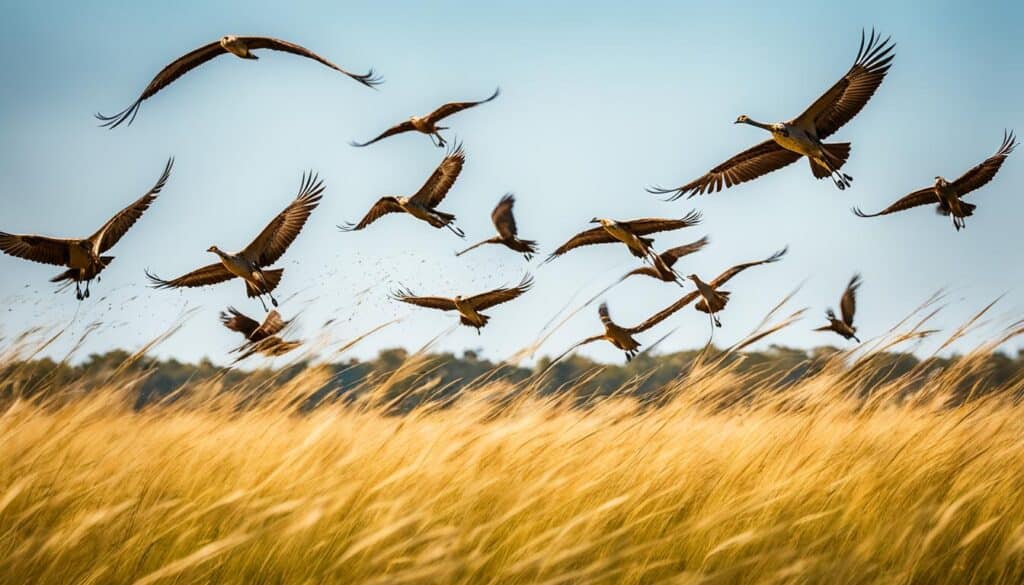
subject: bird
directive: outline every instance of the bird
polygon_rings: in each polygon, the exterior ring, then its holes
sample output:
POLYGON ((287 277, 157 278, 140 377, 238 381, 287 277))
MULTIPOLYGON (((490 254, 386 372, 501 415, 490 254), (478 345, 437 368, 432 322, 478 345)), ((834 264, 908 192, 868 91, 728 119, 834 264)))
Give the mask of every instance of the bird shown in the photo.
POLYGON ((461 172, 465 161, 465 155, 460 143, 454 149, 449 151, 433 173, 416 193, 410 197, 389 195, 380 198, 357 224, 348 223, 337 226, 339 230, 346 232, 361 230, 386 214, 403 212, 428 223, 436 229, 447 228, 459 237, 465 237, 464 231, 454 225, 455 216, 435 209, 444 199, 461 172))
POLYGON ((230 330, 243 334, 247 341, 230 353, 241 353, 235 360, 235 364, 257 353, 270 357, 280 356, 293 350, 300 346, 302 342, 294 341, 285 341, 277 335, 290 323, 283 320, 277 310, 269 311, 262 324, 244 314, 233 307, 229 307, 226 311, 221 311, 220 318, 223 325, 230 330))
POLYGON ((439 297, 425 297, 417 296, 407 289, 401 289, 391 294, 392 299, 418 306, 446 311, 458 311, 460 315, 460 323, 467 326, 476 328, 478 333, 488 322, 490 317, 480 312, 516 298, 529 291, 533 284, 533 279, 528 273, 516 287, 502 287, 483 293, 467 297, 457 296, 453 298, 439 297))
POLYGON ((493 94, 489 97, 479 101, 447 103, 439 107, 432 112, 424 116, 413 116, 408 120, 400 123, 390 128, 371 140, 361 143, 353 141, 350 145, 356 147, 365 147, 391 136, 407 132, 414 131, 428 135, 436 147, 443 147, 447 144, 444 138, 440 135, 440 131, 449 128, 436 125, 442 120, 461 111, 492 101, 500 95, 500 88, 496 88, 493 94))
POLYGON ((113 129, 125 123, 129 125, 133 122, 143 101, 151 97, 191 70, 221 55, 232 54, 245 60, 257 60, 258 56, 252 53, 253 50, 266 49, 290 53, 314 60, 351 78, 368 87, 373 88, 383 82, 371 69, 365 74, 352 73, 338 66, 304 47, 282 40, 269 37, 226 35, 217 41, 211 42, 180 57, 163 68, 149 83, 134 103, 115 115, 94 114, 102 122, 101 126, 113 129))
POLYGON ((671 194, 668 200, 714 192, 749 181, 786 166, 806 156, 809 160, 813 176, 820 179, 830 176, 840 191, 850 186, 853 178, 841 171, 850 153, 850 143, 823 143, 827 139, 860 112, 881 84, 892 63, 894 45, 873 31, 865 44, 865 35, 862 31, 860 48, 854 63, 845 75, 796 118, 785 122, 770 124, 755 121, 746 115, 740 115, 734 122, 755 126, 771 133, 772 138, 730 158, 696 180, 676 188, 651 187, 647 191, 658 194, 671 194))
POLYGON ((146 274, 155 289, 163 289, 207 286, 227 281, 237 277, 245 282, 247 297, 258 297, 265 310, 269 310, 262 296, 267 295, 275 307, 279 305, 273 294, 280 281, 284 269, 266 269, 279 260, 303 228, 310 215, 320 202, 325 186, 315 173, 304 173, 298 195, 289 205, 270 222, 252 242, 241 251, 234 254, 225 252, 215 245, 209 247, 207 251, 218 255, 219 261, 170 280, 162 279, 146 270, 146 274))
POLYGON ((936 212, 941 215, 951 216, 954 228, 958 231, 965 227, 965 218, 973 215, 976 205, 962 201, 961 197, 989 183, 996 175, 1005 160, 1014 149, 1017 143, 1013 132, 1004 132, 1004 139, 999 149, 990 157, 951 182, 940 176, 936 176, 934 185, 912 192, 881 211, 872 214, 866 213, 854 206, 853 211, 859 217, 873 217, 890 214, 923 205, 936 203, 936 212))
POLYGON ((112 217, 97 231, 90 236, 78 239, 62 239, 45 236, 12 234, 0 231, 0 251, 12 256, 40 263, 68 267, 65 271, 50 280, 54 283, 75 284, 76 296, 79 301, 89 298, 91 281, 99 278, 100 273, 114 260, 114 256, 105 255, 147 211, 164 187, 172 169, 174 161, 172 156, 167 162, 162 174, 156 183, 148 192, 112 217), (84 291, 81 285, 84 281, 84 291))
POLYGON ((860 344, 860 339, 856 335, 857 328, 853 324, 856 307, 856 294, 861 282, 860 274, 855 274, 849 282, 841 298, 840 311, 843 319, 838 319, 831 307, 825 311, 830 324, 814 329, 814 331, 833 331, 847 340, 852 339, 860 344))
POLYGON ((478 247, 488 244, 500 244, 514 251, 522 253, 528 262, 537 251, 537 241, 519 239, 517 235, 518 231, 513 212, 516 197, 511 193, 506 193, 491 213, 491 219, 499 235, 479 242, 457 253, 456 256, 460 256, 478 247))
POLYGON ((722 291, 718 289, 725 284, 736 275, 745 270, 752 267, 776 262, 784 257, 789 247, 785 247, 763 260, 739 264, 728 269, 709 282, 702 281, 695 273, 687 276, 693 282, 701 299, 695 306, 696 310, 709 314, 714 326, 721 327, 721 323, 717 314, 724 309, 728 302, 731 293, 727 291, 722 291))
POLYGON ((600 304, 598 310, 599 317, 604 328, 604 332, 584 339, 571 347, 560 356, 551 362, 557 362, 566 354, 584 345, 602 340, 607 341, 617 348, 625 353, 627 362, 632 360, 639 352, 641 345, 633 336, 653 327, 670 316, 684 306, 697 298, 697 293, 693 292, 634 327, 623 327, 615 323, 612 319, 606 301, 600 304), (689 301, 683 302, 684 298, 689 301))
POLYGON ((634 275, 640 275, 655 278, 667 282, 673 282, 678 279, 673 267, 680 258, 697 252, 704 248, 709 242, 709 238, 706 236, 696 241, 669 249, 658 255, 661 261, 658 265, 639 267, 629 272, 621 278, 620 282, 625 280, 634 275), (659 266, 663 267, 660 271, 659 266))

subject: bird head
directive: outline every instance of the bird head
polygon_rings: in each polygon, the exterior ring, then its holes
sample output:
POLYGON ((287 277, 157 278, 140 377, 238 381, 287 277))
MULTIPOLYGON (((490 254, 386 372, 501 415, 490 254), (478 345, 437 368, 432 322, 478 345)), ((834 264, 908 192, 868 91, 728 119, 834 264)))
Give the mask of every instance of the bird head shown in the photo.
POLYGON ((691 274, 686 277, 686 278, 694 282, 696 282, 700 279, 699 278, 696 274, 691 274))
POLYGON ((459 295, 457 295, 453 297, 453 300, 455 303, 459 303, 463 301, 463 296, 459 295))
POLYGON ((739 115, 735 121, 734 120, 734 124, 748 123, 749 122, 749 118, 747 115, 743 114, 744 115, 739 115))
POLYGON ((221 252, 218 246, 214 245, 211 245, 207 250, 207 252, 218 254, 221 252))
POLYGON ((226 35, 222 37, 220 41, 222 45, 226 44, 230 44, 233 43, 237 41, 237 36, 235 35, 226 35))
POLYGON ((935 179, 935 185, 938 186, 944 186, 948 185, 948 181, 941 176, 936 176, 935 179))

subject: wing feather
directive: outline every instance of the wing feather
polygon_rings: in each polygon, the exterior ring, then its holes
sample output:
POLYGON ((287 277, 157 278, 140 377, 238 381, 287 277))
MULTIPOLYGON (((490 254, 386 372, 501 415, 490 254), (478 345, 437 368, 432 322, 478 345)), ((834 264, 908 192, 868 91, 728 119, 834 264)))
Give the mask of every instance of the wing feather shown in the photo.
POLYGON ((686 306, 698 299, 700 295, 699 291, 694 291, 685 295, 676 301, 650 317, 641 323, 633 327, 626 330, 629 334, 634 334, 645 331, 651 328, 686 306))
POLYGON ((672 248, 667 250, 660 255, 663 262, 670 267, 674 265, 680 258, 697 252, 701 250, 709 244, 709 239, 707 235, 700 239, 690 243, 672 248))
POLYGON ((264 228, 262 232, 242 251, 242 255, 252 260, 260 267, 270 266, 277 261, 294 241, 303 228, 314 209, 318 206, 326 187, 316 174, 311 172, 303 175, 299 192, 296 198, 264 228))
POLYGON ((465 161, 465 154, 461 144, 457 144, 454 149, 448 152, 443 160, 424 184, 410 199, 432 209, 442 202, 461 172, 465 161))
POLYGON ((739 264, 732 267, 721 274, 709 283, 712 288, 716 289, 722 286, 734 277, 746 269, 757 266, 776 262, 782 259, 788 251, 788 247, 784 247, 767 258, 757 261, 739 264))
POLYGON ((250 50, 261 49, 266 49, 285 52, 311 59, 339 72, 368 87, 372 88, 382 83, 382 79, 376 75, 372 67, 366 74, 355 74, 340 67, 308 49, 299 45, 279 39, 268 37, 239 37, 250 50))
POLYGON ((734 156, 710 170, 707 174, 685 185, 675 188, 652 187, 647 189, 650 193, 672 195, 666 200, 673 201, 685 196, 691 197, 707 193, 717 192, 729 187, 752 180, 784 167, 798 160, 802 155, 788 150, 780 146, 773 140, 769 139, 734 156))
POLYGON ((157 182, 148 192, 127 207, 123 209, 109 220, 94 234, 89 238, 98 249, 99 254, 111 249, 141 217, 154 201, 165 185, 173 166, 174 158, 170 157, 167 162, 164 170, 157 182))
POLYGON ((381 217, 390 213, 403 212, 402 208, 394 197, 387 196, 380 199, 376 202, 358 224, 347 223, 337 227, 342 231, 355 231, 363 229, 381 217))
POLYGON ((395 300, 422 307, 450 311, 457 310, 453 299, 441 297, 425 297, 417 296, 408 289, 401 289, 389 295, 395 300))
POLYGON ((154 288, 161 289, 201 287, 216 284, 230 280, 235 277, 224 265, 218 262, 198 269, 176 278, 169 280, 162 279, 147 270, 146 275, 154 288))
POLYGON ((60 266, 67 266, 70 262, 70 252, 71 240, 61 239, 35 235, 19 235, 0 232, 0 251, 12 256, 39 263, 60 266))
POLYGON ((676 230, 694 226, 700 223, 702 214, 698 211, 694 210, 682 218, 675 219, 667 218, 648 218, 631 220, 620 223, 627 226, 631 232, 637 235, 646 235, 659 232, 676 230))
POLYGON ((861 278, 859 274, 855 274, 850 280, 846 289, 841 297, 840 308, 843 320, 847 325, 852 326, 856 310, 856 294, 861 282, 861 278))
POLYGON ((491 217, 493 223, 499 235, 506 240, 514 239, 517 235, 517 225, 513 213, 513 209, 515 202, 515 196, 511 193, 507 193, 502 198, 492 212, 491 217))
POLYGON ((500 88, 499 86, 490 97, 479 101, 459 102, 448 103, 441 106, 436 109, 427 116, 428 123, 435 124, 446 117, 467 109, 492 101, 500 95, 500 88))
POLYGON ((602 226, 598 226, 579 233, 566 242, 549 255, 545 262, 549 262, 555 258, 575 248, 591 245, 617 242, 602 226))
POLYGON ((361 143, 353 141, 349 145, 356 147, 366 147, 383 139, 394 135, 415 130, 413 124, 408 120, 393 126, 371 140, 361 143))
POLYGON ((875 217, 889 214, 905 210, 924 205, 939 203, 938 197, 932 187, 928 187, 913 192, 905 196, 879 212, 869 214, 862 211, 857 207, 853 208, 853 213, 859 217, 875 217))
POLYGON ((233 307, 228 307, 228 310, 220 312, 220 320, 225 327, 233 331, 243 334, 246 338, 251 340, 254 332, 261 326, 258 322, 242 313, 233 307))
POLYGON ((520 296, 530 290, 534 282, 530 275, 526 275, 522 280, 518 286, 509 288, 505 287, 496 289, 488 292, 470 297, 466 299, 476 310, 481 311, 512 300, 520 296))
POLYGON ((953 185, 959 197, 982 187, 993 179, 1010 153, 1015 149, 1016 141, 1013 132, 1004 132, 1004 139, 1002 145, 996 153, 958 178, 953 185))

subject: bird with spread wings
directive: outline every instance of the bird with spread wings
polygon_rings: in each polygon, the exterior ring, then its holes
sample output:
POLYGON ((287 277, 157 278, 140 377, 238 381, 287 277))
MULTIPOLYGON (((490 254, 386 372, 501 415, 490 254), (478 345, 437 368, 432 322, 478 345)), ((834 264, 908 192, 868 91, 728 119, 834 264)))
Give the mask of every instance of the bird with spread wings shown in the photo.
POLYGON ((732 293, 718 289, 740 273, 752 267, 773 263, 782 259, 788 251, 788 246, 761 260, 738 264, 728 269, 709 282, 704 282, 696 274, 692 274, 687 277, 695 284, 701 299, 695 306, 696 311, 707 313, 716 327, 721 327, 721 323, 718 317, 718 313, 725 308, 732 293))
POLYGON ((293 350, 300 346, 302 342, 294 341, 286 341, 277 335, 291 322, 283 320, 280 314, 275 310, 269 311, 262 324, 239 311, 233 307, 229 307, 226 311, 221 312, 220 319, 223 325, 230 330, 240 333, 244 336, 246 341, 240 346, 230 352, 240 354, 235 360, 235 364, 255 354, 260 354, 270 357, 280 356, 293 350))
POLYGON ((513 211, 515 200, 513 194, 507 193, 502 198, 492 212, 491 219, 497 231, 498 235, 479 242, 457 253, 456 256, 460 256, 478 247, 489 244, 500 244, 514 251, 522 253, 527 261, 531 260, 533 256, 537 251, 537 241, 519 239, 517 226, 513 211))
POLYGON ((445 311, 457 311, 460 315, 460 323, 467 326, 476 328, 478 333, 488 322, 490 317, 481 312, 497 305, 505 303, 517 298, 529 290, 533 284, 533 278, 527 274, 516 287, 502 287, 483 293, 467 297, 457 296, 450 298, 433 296, 429 297, 417 296, 407 289, 399 290, 391 295, 393 299, 417 306, 445 311))
POLYGON ((629 272, 621 278, 620 282, 625 280, 634 275, 646 276, 667 282, 673 282, 678 279, 674 267, 680 258, 698 252, 708 245, 710 239, 705 235, 699 240, 669 249, 659 254, 661 261, 660 266, 665 267, 659 270, 659 265, 643 266, 629 272))
POLYGON ((856 294, 861 282, 860 274, 855 274, 849 282, 841 298, 840 305, 841 319, 837 318, 833 310, 829 307, 825 313, 830 324, 814 329, 814 331, 833 331, 847 340, 852 339, 860 344, 860 340, 856 335, 857 328, 853 324, 856 308, 856 294))
POLYGON ((444 104, 425 116, 413 116, 408 120, 395 125, 369 141, 360 143, 354 141, 349 144, 355 147, 363 147, 368 146, 388 137, 407 132, 415 131, 429 136, 436 147, 444 147, 447 143, 439 132, 449 128, 436 125, 442 120, 457 113, 491 101, 497 98, 501 92, 498 87, 491 96, 483 100, 466 102, 455 102, 444 104))

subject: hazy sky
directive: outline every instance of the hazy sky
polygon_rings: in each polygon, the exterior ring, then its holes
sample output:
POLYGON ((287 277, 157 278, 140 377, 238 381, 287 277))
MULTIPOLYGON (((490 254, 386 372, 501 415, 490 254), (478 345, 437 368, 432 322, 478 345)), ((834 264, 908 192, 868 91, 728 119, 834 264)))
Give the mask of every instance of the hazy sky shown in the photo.
MULTIPOLYGON (((169 278, 214 261, 208 245, 239 250, 295 195, 303 170, 316 169, 327 182, 325 199, 280 264, 286 272, 278 293, 286 319, 301 310, 299 334, 310 337, 331 317, 339 342, 397 316, 405 319, 364 341, 351 355, 367 356, 386 346, 418 347, 453 324, 455 316, 388 301, 387 292, 400 283, 421 294, 470 294, 517 281, 528 268, 538 284, 525 298, 496 308, 482 335, 463 327, 439 341, 440 349, 482 348, 488 357, 503 358, 536 338, 543 324, 575 294, 578 303, 636 264, 621 246, 584 248, 541 268, 498 246, 455 259, 457 248, 493 233, 488 214, 503 192, 515 191, 520 232, 550 252, 593 217, 680 216, 696 207, 705 214, 702 226, 656 238, 659 250, 710 234, 712 245, 679 265, 709 278, 735 262, 759 259, 788 243, 791 252, 784 262, 737 276, 716 343, 739 340, 787 292, 806 280, 792 307, 810 307, 809 318, 771 340, 800 347, 843 340, 811 332, 855 270, 864 273, 858 318, 863 338, 881 333, 939 288, 949 287, 948 307, 937 323, 951 326, 1004 292, 997 319, 1019 318, 1024 302, 1020 256, 1024 151, 1012 155, 994 182, 970 198, 980 206, 961 234, 928 207, 871 221, 853 216, 851 205, 874 211, 942 174, 951 179, 995 152, 1005 127, 1024 132, 1024 11, 1019 2, 840 3, 518 2, 498 6, 460 2, 247 2, 2 2, 0 48, 0 231, 85 236, 155 182, 169 154, 178 160, 165 192, 113 251, 117 258, 83 305, 46 282, 58 269, 0 256, 0 297, 7 304, 0 335, 75 318, 76 333, 97 318, 111 324, 88 340, 88 350, 138 346, 173 324, 188 306, 198 311, 160 353, 219 361, 239 340, 216 321, 217 311, 232 304, 257 317, 264 313, 239 281, 181 292, 146 289, 143 268, 169 278), (721 193, 670 204, 643 191, 648 184, 682 184, 766 137, 759 129, 731 124, 740 113, 771 122, 795 116, 845 72, 856 54, 861 28, 874 26, 897 41, 895 64, 874 99, 833 140, 853 142, 850 191, 813 179, 805 161, 721 193), (358 219, 383 193, 414 193, 444 155, 422 135, 403 135, 361 150, 346 145, 447 101, 484 98, 500 84, 499 100, 451 119, 452 132, 464 141, 468 163, 442 208, 457 214, 467 242, 404 216, 389 216, 360 233, 339 233, 334 224, 358 219), (98 128, 92 113, 122 110, 167 62, 224 34, 270 35, 299 43, 354 71, 375 68, 387 82, 375 92, 313 62, 286 54, 263 52, 258 63, 223 56, 184 77, 144 104, 134 125, 110 131, 98 128)), ((636 278, 606 295, 616 321, 631 326, 680 295, 677 286, 636 278)), ((688 308, 641 339, 647 343, 678 326, 662 350, 696 347, 708 340, 708 318, 688 308)), ((579 338, 600 331, 595 306, 586 308, 548 341, 541 352, 556 354, 579 338)), ((622 360, 614 348, 594 345, 584 352, 599 359, 622 360)))

